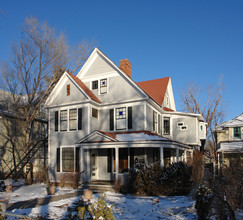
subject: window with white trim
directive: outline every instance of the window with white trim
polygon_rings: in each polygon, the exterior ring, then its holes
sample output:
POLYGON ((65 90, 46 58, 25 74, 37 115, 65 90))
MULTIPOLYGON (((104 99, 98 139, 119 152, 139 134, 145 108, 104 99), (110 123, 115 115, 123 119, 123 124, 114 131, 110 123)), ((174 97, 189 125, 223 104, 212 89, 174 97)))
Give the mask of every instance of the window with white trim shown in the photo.
POLYGON ((168 117, 164 117, 163 122, 163 134, 165 135, 169 135, 170 133, 170 118, 168 117))
POLYGON ((60 111, 60 130, 63 131, 67 131, 67 110, 64 110, 60 111))
POLYGON ((70 109, 69 112, 69 130, 72 131, 77 130, 77 109, 70 109))
POLYGON ((116 128, 117 130, 121 130, 126 129, 126 107, 121 107, 123 108, 116 108, 116 128))
POLYGON ((63 148, 62 149, 62 172, 74 172, 74 147, 65 147, 63 148))
POLYGON ((100 82, 100 94, 104 94, 107 93, 107 78, 105 79, 101 79, 100 82))
POLYGON ((233 134, 235 139, 241 139, 241 127, 235 127, 233 128, 234 130, 234 134, 233 134))
POLYGON ((98 80, 94 80, 96 81, 92 81, 92 90, 94 90, 98 89, 98 80))

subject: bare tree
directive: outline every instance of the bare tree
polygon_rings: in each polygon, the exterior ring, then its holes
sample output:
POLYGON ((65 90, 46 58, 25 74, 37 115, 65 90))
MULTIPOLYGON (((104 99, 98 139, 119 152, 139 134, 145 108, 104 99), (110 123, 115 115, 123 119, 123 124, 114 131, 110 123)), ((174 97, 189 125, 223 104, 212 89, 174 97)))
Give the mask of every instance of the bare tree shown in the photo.
POLYGON ((220 77, 218 81, 218 83, 217 87, 213 86, 210 86, 206 89, 205 90, 207 94, 206 99, 205 101, 205 96, 204 98, 205 92, 201 90, 199 86, 194 85, 193 83, 187 84, 187 88, 182 94, 183 107, 185 111, 192 113, 197 113, 202 115, 206 123, 207 133, 209 133, 214 128, 217 123, 221 122, 223 118, 225 113, 222 107, 222 93, 224 89, 222 82, 222 77, 220 77))
POLYGON ((222 77, 220 77, 217 86, 210 86, 204 90, 200 89, 200 87, 192 83, 188 84, 186 90, 182 94, 183 107, 185 111, 192 113, 198 113, 202 115, 204 119, 207 124, 206 126, 207 134, 207 144, 210 149, 212 155, 216 156, 216 145, 214 137, 212 132, 214 127, 223 120, 225 113, 223 106, 222 94, 224 89, 223 83, 222 81, 222 77))
POLYGON ((63 34, 56 35, 55 30, 49 26, 46 22, 41 22, 33 17, 27 17, 21 29, 21 36, 18 42, 14 42, 11 52, 12 52, 10 62, 1 64, 1 76, 3 84, 2 88, 10 92, 12 96, 9 110, 10 109, 16 117, 24 118, 24 124, 25 148, 28 150, 35 142, 30 140, 33 122, 37 116, 43 104, 63 73, 68 68, 70 72, 76 71, 84 63, 94 44, 87 41, 82 41, 78 46, 72 47, 67 44, 67 40, 63 34))

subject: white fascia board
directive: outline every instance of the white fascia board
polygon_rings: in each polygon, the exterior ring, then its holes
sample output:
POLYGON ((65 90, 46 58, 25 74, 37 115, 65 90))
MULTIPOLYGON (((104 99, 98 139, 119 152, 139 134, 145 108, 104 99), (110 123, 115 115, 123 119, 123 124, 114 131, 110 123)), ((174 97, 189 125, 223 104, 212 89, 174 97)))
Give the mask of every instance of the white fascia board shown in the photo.
POLYGON ((80 79, 84 77, 84 76, 87 72, 90 67, 93 63, 97 57, 98 56, 97 51, 100 49, 96 48, 95 48, 89 57, 80 70, 76 76, 80 79))
POLYGON ((170 112, 170 114, 177 115, 191 116, 192 117, 202 118, 203 117, 199 114, 193 113, 189 113, 185 112, 173 111, 175 112, 170 112))
POLYGON ((137 89, 140 93, 146 97, 148 97, 148 95, 126 74, 115 64, 102 52, 97 48, 96 47, 84 65, 81 69, 79 73, 77 75, 78 79, 79 77, 80 79, 84 77, 86 72, 87 72, 89 68, 93 63, 95 59, 99 54, 101 56, 110 63, 113 68, 123 77, 133 85, 135 89, 137 89))
MULTIPOLYGON (((77 141, 77 144, 83 144, 81 145, 85 144, 83 145, 88 144, 94 144, 92 143, 82 143, 82 142, 91 138, 95 136, 100 136, 110 140, 113 141, 112 143, 116 142, 117 140, 110 137, 98 131, 93 131, 95 132, 92 132, 88 135, 82 138, 81 140, 77 141)), ((97 145, 97 144, 96 142, 95 144, 97 145)), ((98 145, 99 144, 101 143, 98 143, 98 145)), ((102 142, 101 144, 103 144, 102 142)))
POLYGON ((126 106, 135 106, 139 104, 143 105, 144 101, 148 100, 146 99, 134 99, 136 100, 132 99, 134 100, 129 100, 118 102, 113 102, 105 104, 100 104, 101 107, 105 109, 108 108, 112 107, 113 106, 119 106, 119 107, 123 105, 126 106))
POLYGON ((133 142, 109 142, 101 143, 103 142, 95 143, 79 143, 81 144, 83 149, 95 149, 100 148, 98 149, 107 148, 113 148, 117 147, 122 148, 134 148, 140 146, 138 147, 148 148, 161 147, 174 149, 178 148, 183 149, 191 149, 192 147, 184 144, 171 141, 135 141, 133 142), (165 146, 162 146, 163 145, 165 146))
POLYGON ((64 78, 67 76, 67 72, 65 71, 57 83, 54 88, 49 95, 44 105, 45 108, 48 108, 49 107, 49 103, 52 102, 60 91, 61 85, 64 85, 67 80, 67 79, 64 78))

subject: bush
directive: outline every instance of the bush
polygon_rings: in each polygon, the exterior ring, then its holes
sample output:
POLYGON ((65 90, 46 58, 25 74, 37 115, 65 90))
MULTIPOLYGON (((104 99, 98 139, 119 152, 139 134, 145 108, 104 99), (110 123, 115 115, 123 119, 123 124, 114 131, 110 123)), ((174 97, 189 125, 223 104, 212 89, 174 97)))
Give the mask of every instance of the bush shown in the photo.
POLYGON ((73 206, 68 208, 68 210, 67 215, 63 218, 66 219, 100 219, 113 220, 115 219, 113 215, 112 209, 112 205, 108 205, 105 200, 105 195, 101 195, 98 201, 92 203, 89 201, 85 201, 82 199, 76 202, 75 202, 73 206))
POLYGON ((95 202, 89 206, 88 205, 88 210, 91 214, 93 217, 93 219, 100 219, 113 220, 115 219, 113 215, 112 209, 112 205, 107 205, 107 204, 105 200, 105 196, 104 194, 97 200, 99 201, 95 202))
POLYGON ((139 195, 185 195, 189 194, 192 185, 190 180, 191 176, 191 168, 186 165, 185 163, 181 162, 173 163, 167 168, 160 166, 160 162, 156 162, 139 170, 135 169, 130 170, 128 180, 125 187, 121 187, 128 189, 126 193, 129 193, 139 195))
POLYGON ((196 197, 196 202, 195 207, 197 211, 198 217, 200 219, 208 219, 208 218, 210 214, 212 209, 213 195, 212 191, 210 189, 203 185, 200 185, 198 189, 197 188, 196 197))

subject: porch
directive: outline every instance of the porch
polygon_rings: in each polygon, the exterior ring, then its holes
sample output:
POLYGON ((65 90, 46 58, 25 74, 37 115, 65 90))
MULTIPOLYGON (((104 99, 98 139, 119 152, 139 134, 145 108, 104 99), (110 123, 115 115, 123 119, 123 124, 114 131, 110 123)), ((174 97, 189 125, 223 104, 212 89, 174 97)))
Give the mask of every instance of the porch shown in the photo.
POLYGON ((102 181, 109 181, 113 182, 116 180, 121 183, 125 180, 129 170, 134 168, 139 169, 151 164, 155 162, 160 162, 161 165, 166 167, 170 164, 174 162, 182 161, 187 162, 191 155, 191 149, 185 149, 173 146, 167 147, 163 146, 159 147, 129 147, 121 146, 117 147, 107 146, 102 146, 102 148, 94 147, 90 149, 80 148, 81 157, 80 164, 84 171, 81 177, 81 182, 102 183, 102 181))

